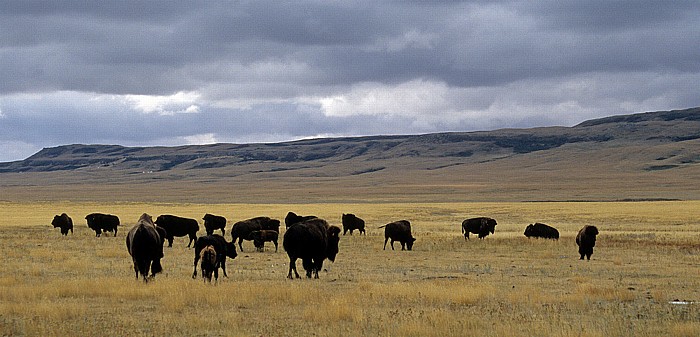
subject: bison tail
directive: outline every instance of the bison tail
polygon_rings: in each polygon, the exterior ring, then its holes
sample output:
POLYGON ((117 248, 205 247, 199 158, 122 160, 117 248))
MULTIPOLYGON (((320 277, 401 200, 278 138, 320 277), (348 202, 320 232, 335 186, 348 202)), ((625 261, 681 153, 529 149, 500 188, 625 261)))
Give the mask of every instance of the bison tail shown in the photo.
POLYGON ((380 228, 380 229, 385 227, 388 225, 384 225, 377 227, 380 228))

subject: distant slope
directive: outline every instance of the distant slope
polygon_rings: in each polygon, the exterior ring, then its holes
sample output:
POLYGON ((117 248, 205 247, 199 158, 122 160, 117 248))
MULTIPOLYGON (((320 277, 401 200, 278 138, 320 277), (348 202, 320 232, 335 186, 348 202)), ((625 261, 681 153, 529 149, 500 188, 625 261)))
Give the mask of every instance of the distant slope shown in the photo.
MULTIPOLYGON (((700 108, 682 110, 644 113, 603 118, 587 121, 573 127, 547 127, 527 129, 506 129, 494 131, 395 136, 381 136, 315 139, 271 144, 223 144, 169 147, 126 147, 115 145, 68 145, 43 149, 25 160, 0 164, 0 187, 17 189, 15 193, 26 193, 22 186, 61 186, 68 187, 92 184, 96 186, 150 184, 173 185, 178 189, 188 182, 204 190, 207 185, 216 189, 226 185, 237 191, 239 198, 260 194, 261 183, 272 189, 289 189, 291 194, 317 187, 320 195, 341 186, 366 186, 355 198, 368 193, 401 193, 406 192, 445 195, 436 199, 459 198, 459 193, 466 193, 470 199, 490 198, 494 199, 539 200, 654 198, 700 198, 700 108)), ((220 192, 220 198, 234 198, 220 192)))

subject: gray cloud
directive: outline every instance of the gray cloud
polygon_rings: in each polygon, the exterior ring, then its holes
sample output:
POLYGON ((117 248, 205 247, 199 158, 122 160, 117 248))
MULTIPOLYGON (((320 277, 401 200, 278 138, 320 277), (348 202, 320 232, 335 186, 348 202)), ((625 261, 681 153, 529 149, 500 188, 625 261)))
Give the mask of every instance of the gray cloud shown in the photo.
POLYGON ((356 135, 410 133, 574 124, 583 120, 606 115, 699 106, 700 60, 696 51, 700 38, 700 4, 694 1, 428 1, 122 1, 97 4, 68 1, 7 1, 0 3, 0 121, 0 161, 22 159, 41 147, 72 143, 114 143, 126 145, 169 145, 213 141, 274 141, 321 135, 356 135))

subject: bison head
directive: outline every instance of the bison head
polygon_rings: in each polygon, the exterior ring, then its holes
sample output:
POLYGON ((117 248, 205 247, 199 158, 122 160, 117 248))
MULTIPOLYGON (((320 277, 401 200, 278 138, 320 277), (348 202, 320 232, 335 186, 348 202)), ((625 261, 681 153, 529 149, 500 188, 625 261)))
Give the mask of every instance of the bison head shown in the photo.
POLYGON ((61 225, 61 219, 62 217, 58 215, 55 215, 51 223, 52 224, 54 228, 62 226, 61 225))
POLYGON ((339 251, 339 238, 340 228, 336 226, 329 226, 327 233, 327 239, 326 256, 330 261, 334 262, 336 256, 339 251))
POLYGON ((594 237, 599 234, 597 227, 593 226, 587 226, 585 232, 586 235, 589 236, 594 237))
POLYGON ((237 256, 235 241, 231 241, 233 242, 226 242, 226 256, 232 259, 235 259, 237 256))
POLYGON ((533 235, 534 226, 531 224, 527 226, 524 232, 524 235, 527 237, 529 237, 533 235))
POLYGON ((412 237, 406 241, 406 249, 410 251, 412 250, 413 245, 416 240, 416 238, 412 237))

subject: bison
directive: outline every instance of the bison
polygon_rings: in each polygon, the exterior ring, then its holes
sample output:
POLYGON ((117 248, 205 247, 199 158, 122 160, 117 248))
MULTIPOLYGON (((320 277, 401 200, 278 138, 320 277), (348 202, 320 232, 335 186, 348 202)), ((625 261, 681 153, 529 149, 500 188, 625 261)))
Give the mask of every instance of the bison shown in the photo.
POLYGON ((559 231, 555 228, 545 224, 541 223, 534 223, 536 224, 531 224, 527 226, 524 232, 524 235, 529 238, 531 237, 559 240, 559 231))
POLYGON ((285 222, 286 228, 288 228, 293 225, 300 222, 311 219, 315 218, 317 217, 313 215, 307 216, 300 216, 296 214, 293 212, 288 212, 288 213, 285 218, 285 222))
POLYGON ((351 236, 355 229, 359 230, 359 234, 366 234, 365 229, 365 221, 358 217, 353 214, 342 214, 343 235, 345 235, 348 230, 351 236))
POLYGON ((297 223, 292 226, 285 232, 283 240, 283 246, 289 257, 289 271, 287 277, 293 280, 292 271, 297 279, 300 277, 296 268, 296 259, 302 259, 303 268, 305 269, 307 278, 311 278, 312 272, 315 278, 319 278, 318 272, 322 269, 324 260, 327 259, 334 261, 338 252, 338 248, 340 228, 333 226, 329 226, 325 220, 317 218, 313 218, 297 223))
POLYGON ((208 246, 213 246, 217 254, 217 263, 221 268, 225 277, 228 277, 226 270, 226 258, 236 259, 237 254, 234 242, 227 242, 223 236, 216 234, 212 235, 199 237, 195 243, 194 256, 194 270, 192 276, 193 280, 197 275, 197 264, 200 258, 200 254, 203 249, 208 246))
POLYGON ((238 240, 238 244, 241 251, 243 251, 242 246, 242 240, 254 240, 250 235, 253 231, 260 230, 272 230, 279 233, 280 220, 272 219, 268 217, 257 217, 237 222, 231 227, 232 242, 238 240))
POLYGON ((274 243, 275 247, 275 253, 278 249, 278 238, 279 232, 272 230, 255 230, 249 234, 253 241, 255 246, 258 251, 264 251, 264 243, 269 241, 274 243))
POLYGON ((145 283, 149 280, 148 274, 150 269, 151 273, 150 278, 153 278, 158 273, 162 271, 162 266, 160 261, 163 256, 163 247, 166 234, 164 229, 159 227, 155 226, 150 215, 144 213, 139 219, 137 223, 129 232, 126 237, 126 244, 129 254, 131 255, 137 280, 141 274, 145 283))
POLYGON ((207 235, 212 235, 215 229, 220 229, 223 237, 225 234, 225 229, 227 221, 226 217, 209 214, 208 213, 203 217, 204 225, 207 235))
POLYGON ((114 236, 116 237, 118 228, 120 221, 118 217, 114 215, 108 214, 97 213, 93 213, 86 216, 85 218, 87 221, 87 226, 91 229, 95 231, 96 237, 100 237, 102 232, 114 232, 114 236))
POLYGON ((213 274, 216 281, 218 281, 218 271, 219 265, 217 259, 217 253, 212 245, 208 245, 200 252, 202 276, 205 282, 211 282, 212 274, 213 274))
POLYGON ((497 224, 496 220, 488 217, 479 217, 467 219, 462 222, 462 232, 465 238, 465 240, 469 238, 469 233, 477 234, 479 239, 482 239, 489 235, 489 231, 492 235, 495 231, 495 227, 497 224))
POLYGON ((589 261, 593 252, 593 248, 596 242, 596 237, 599 233, 597 227, 590 225, 585 225, 578 233, 576 237, 576 243, 579 248, 580 260, 583 260, 585 255, 587 258, 589 261))
POLYGON ((59 227, 60 229, 60 233, 63 235, 67 236, 69 229, 72 234, 73 232, 73 224, 72 219, 65 213, 60 214, 62 215, 55 215, 52 221, 53 228, 59 227))
POLYGON ((398 240, 402 246, 402 250, 407 250, 411 251, 414 243, 416 240, 411 233, 411 226, 408 220, 399 220, 380 227, 378 228, 385 228, 385 234, 384 251, 388 240, 391 239, 391 247, 393 251, 394 249, 393 243, 398 240))
POLYGON ((187 218, 171 215, 159 215, 155 222, 156 225, 165 229, 167 234, 166 238, 168 241, 168 247, 172 247, 174 237, 180 237, 189 236, 189 242, 187 246, 189 248, 197 238, 196 234, 199 229, 198 223, 195 219, 187 218))

